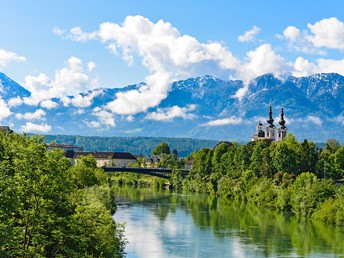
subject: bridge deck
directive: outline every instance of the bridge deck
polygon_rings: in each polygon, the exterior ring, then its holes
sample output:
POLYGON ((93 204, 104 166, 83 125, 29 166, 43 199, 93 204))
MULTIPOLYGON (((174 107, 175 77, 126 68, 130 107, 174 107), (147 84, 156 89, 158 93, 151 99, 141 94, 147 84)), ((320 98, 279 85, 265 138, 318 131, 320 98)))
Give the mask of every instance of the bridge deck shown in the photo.
MULTIPOLYGON (((173 170, 169 168, 146 168, 118 167, 101 167, 103 168, 105 172, 129 172, 133 173, 150 175, 159 177, 167 179, 169 179, 171 175, 173 170)), ((184 178, 189 172, 189 170, 185 169, 177 169, 182 172, 181 173, 184 178)))

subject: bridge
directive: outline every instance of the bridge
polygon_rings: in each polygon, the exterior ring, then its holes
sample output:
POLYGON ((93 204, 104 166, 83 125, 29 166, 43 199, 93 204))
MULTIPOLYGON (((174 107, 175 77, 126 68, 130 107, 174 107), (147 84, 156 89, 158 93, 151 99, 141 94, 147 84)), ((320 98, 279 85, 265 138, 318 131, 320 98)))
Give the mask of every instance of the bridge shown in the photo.
MULTIPOLYGON (((129 172, 133 173, 149 175, 158 177, 166 179, 170 179, 173 169, 167 168, 140 168, 134 167, 136 168, 130 167, 109 167, 105 166, 101 168, 103 168, 105 172, 129 172)), ((189 170, 185 169, 174 169, 180 171, 183 178, 187 177, 186 176, 189 172, 189 170)))

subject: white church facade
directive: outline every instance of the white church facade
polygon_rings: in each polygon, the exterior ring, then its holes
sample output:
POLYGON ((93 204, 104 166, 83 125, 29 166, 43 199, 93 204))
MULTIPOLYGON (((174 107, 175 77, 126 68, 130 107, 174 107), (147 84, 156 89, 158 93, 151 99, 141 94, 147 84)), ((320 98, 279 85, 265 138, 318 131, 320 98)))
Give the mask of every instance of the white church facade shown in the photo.
POLYGON ((254 141, 265 139, 268 139, 272 141, 280 141, 282 140, 286 137, 287 133, 287 128, 285 125, 286 121, 284 119, 284 110, 282 106, 281 110, 280 119, 278 128, 276 130, 276 126, 273 124, 274 120, 272 117, 272 107, 270 104, 269 111, 269 119, 267 120, 267 124, 265 127, 265 131, 262 129, 264 128, 263 124, 259 121, 257 127, 257 129, 253 135, 251 140, 254 141))

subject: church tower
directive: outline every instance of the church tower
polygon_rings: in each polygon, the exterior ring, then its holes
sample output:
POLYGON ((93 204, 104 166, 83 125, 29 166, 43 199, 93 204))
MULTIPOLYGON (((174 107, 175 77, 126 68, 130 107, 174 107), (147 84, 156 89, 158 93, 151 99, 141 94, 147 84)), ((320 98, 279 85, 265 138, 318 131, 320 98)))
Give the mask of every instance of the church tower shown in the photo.
POLYGON ((272 107, 270 103, 269 114, 269 119, 267 121, 268 125, 266 127, 265 138, 270 140, 275 141, 275 128, 276 128, 273 123, 274 121, 274 119, 272 117, 272 107))
POLYGON ((286 137, 287 131, 287 127, 285 125, 286 121, 284 119, 284 110, 282 106, 281 111, 280 119, 279 123, 280 125, 277 130, 277 141, 281 141, 286 137))
POLYGON ((255 141, 263 139, 265 139, 265 132, 263 130, 263 124, 259 121, 257 125, 257 129, 256 131, 253 135, 251 139, 251 141, 255 141))

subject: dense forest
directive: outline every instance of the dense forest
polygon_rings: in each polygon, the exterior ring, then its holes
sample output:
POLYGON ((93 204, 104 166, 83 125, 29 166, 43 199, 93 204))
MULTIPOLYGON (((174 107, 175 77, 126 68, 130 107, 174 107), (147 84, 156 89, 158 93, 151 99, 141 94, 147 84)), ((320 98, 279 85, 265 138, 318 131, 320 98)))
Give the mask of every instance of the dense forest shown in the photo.
POLYGON ((175 138, 153 137, 98 137, 63 135, 45 135, 45 142, 54 142, 62 144, 68 144, 81 147, 86 151, 110 151, 129 152, 133 154, 140 154, 146 156, 151 154, 155 146, 162 142, 167 142, 172 149, 177 149, 180 157, 185 157, 197 150, 204 148, 212 148, 219 142, 212 140, 207 140, 184 138, 175 138))
POLYGON ((109 186, 108 177, 102 169, 96 167, 96 161, 91 157, 82 157, 73 168, 69 159, 65 158, 62 150, 56 149, 47 152, 43 137, 20 135, 13 133, 0 133, 0 257, 123 257, 125 241, 123 234, 123 226, 115 222, 112 217, 116 209, 113 189, 109 186))

